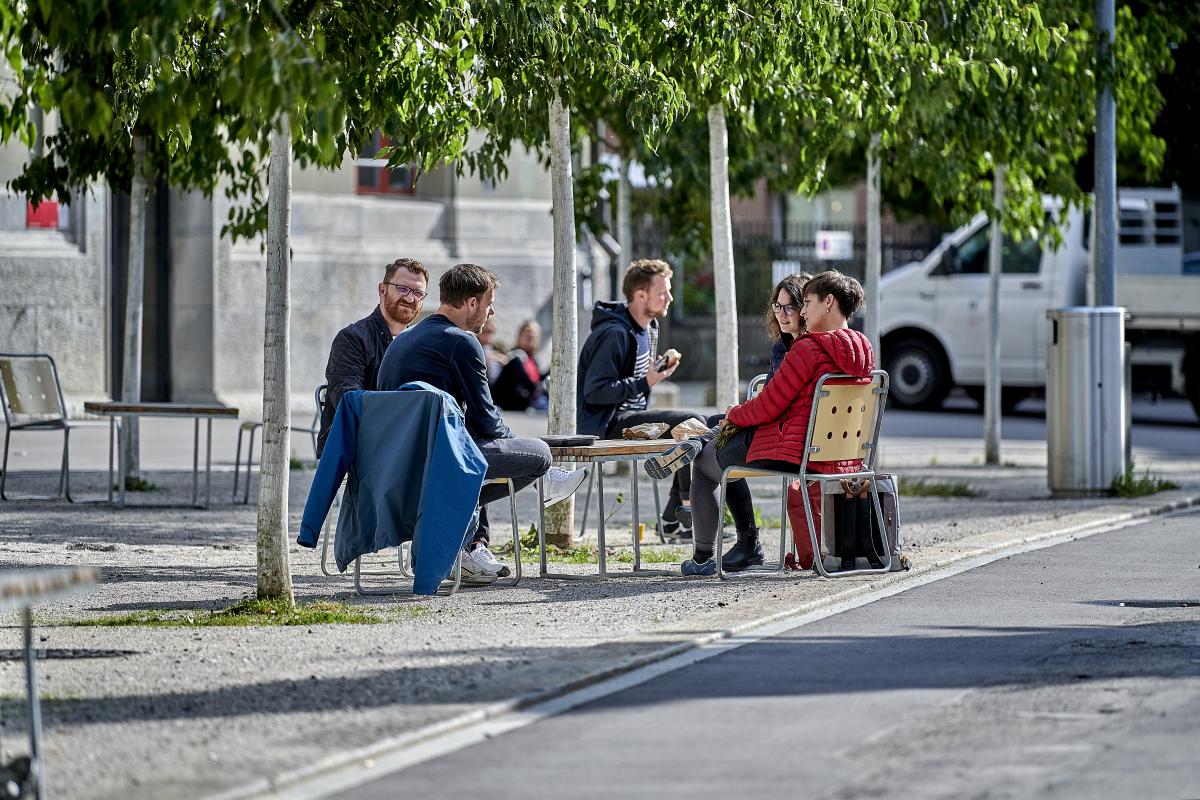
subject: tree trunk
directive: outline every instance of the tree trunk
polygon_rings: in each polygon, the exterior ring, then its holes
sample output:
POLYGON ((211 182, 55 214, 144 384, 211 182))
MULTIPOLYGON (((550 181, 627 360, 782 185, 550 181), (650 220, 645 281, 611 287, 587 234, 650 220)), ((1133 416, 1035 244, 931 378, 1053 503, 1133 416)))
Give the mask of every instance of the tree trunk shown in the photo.
MULTIPOLYGON (((628 158, 622 158, 617 190, 617 236, 621 249, 621 258, 620 263, 626 268, 634 257, 633 246, 631 196, 631 186, 629 177, 630 165, 628 158)), ((623 273, 618 269, 617 283, 610 287, 610 296, 614 299, 620 297, 620 281, 623 273)))
POLYGON ((863 287, 865 297, 863 323, 863 332, 870 340, 875 353, 876 364, 883 363, 879 335, 879 286, 882 267, 881 232, 880 139, 880 134, 873 134, 867 156, 866 243, 866 258, 863 287))
MULTIPOLYGON (((146 215, 145 137, 136 134, 133 138, 133 174, 131 179, 129 221, 122 384, 121 401, 135 403, 141 401, 141 373, 146 215)), ((122 457, 126 482, 135 482, 140 479, 139 444, 139 425, 136 416, 122 419, 122 457)))
POLYGON ((717 366, 716 397, 718 409, 722 410, 740 401, 738 370, 739 352, 734 263, 728 177, 728 141, 724 108, 722 103, 716 103, 708 109, 710 172, 710 198, 713 268, 716 312, 716 362, 717 366))
POLYGON ((1001 416, 1001 385, 1000 364, 1001 346, 1000 342, 1001 328, 999 309, 999 291, 1002 266, 1003 240, 1001 222, 1005 200, 1005 180, 1006 164, 997 164, 994 168, 994 179, 993 218, 991 224, 988 259, 989 273, 987 303, 988 335, 985 368, 984 437, 985 463, 997 466, 1000 462, 1001 416))
POLYGON ((289 117, 284 113, 272 135, 268 179, 268 205, 262 447, 257 529, 258 580, 257 595, 260 599, 286 599, 289 604, 294 602, 288 548, 288 517, 290 401, 290 273, 291 148, 289 117))
MULTIPOLYGON (((549 386, 548 428, 550 434, 568 434, 576 432, 576 377, 578 366, 578 310, 576 264, 576 244, 570 137, 570 114, 556 91, 549 105, 549 124, 554 244, 553 336, 549 386)), ((547 541, 562 548, 572 544, 574 511, 573 498, 554 505, 547 512, 547 541)))

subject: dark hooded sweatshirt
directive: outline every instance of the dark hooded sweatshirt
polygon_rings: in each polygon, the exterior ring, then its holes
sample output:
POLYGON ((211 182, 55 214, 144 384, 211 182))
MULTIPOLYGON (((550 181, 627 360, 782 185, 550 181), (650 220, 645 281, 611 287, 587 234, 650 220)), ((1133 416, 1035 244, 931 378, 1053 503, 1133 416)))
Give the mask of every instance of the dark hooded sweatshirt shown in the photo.
MULTIPOLYGON (((772 378, 754 399, 730 409, 728 419, 737 426, 757 428, 746 459, 751 462, 762 459, 786 461, 799 464, 802 460, 815 386, 822 374, 841 373, 857 377, 866 377, 874 368, 874 356, 868 337, 848 327, 828 332, 810 332, 798 338, 792 345, 772 378)), ((829 471, 843 471, 839 462, 828 462, 829 471)), ((813 464, 813 471, 826 471, 817 464, 813 464)))
MULTIPOLYGON (((591 330, 581 350, 577 378, 577 429, 579 433, 604 437, 619 407, 624 401, 645 395, 647 400, 651 389, 645 377, 633 378, 637 354, 636 333, 641 330, 629 314, 625 303, 601 301, 594 306, 591 330)), ((657 321, 652 319, 649 326, 651 362, 656 356, 658 332, 657 321)))

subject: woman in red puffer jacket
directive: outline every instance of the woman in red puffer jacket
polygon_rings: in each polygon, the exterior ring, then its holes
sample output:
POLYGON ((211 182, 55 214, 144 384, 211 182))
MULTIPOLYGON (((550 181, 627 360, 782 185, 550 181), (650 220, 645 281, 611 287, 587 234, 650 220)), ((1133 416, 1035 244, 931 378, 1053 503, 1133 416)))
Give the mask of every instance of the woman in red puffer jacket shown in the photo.
MULTIPOLYGON (((800 311, 808 332, 795 340, 774 376, 758 396, 729 410, 724 425, 729 426, 728 434, 706 444, 691 464, 694 555, 681 566, 684 575, 706 575, 715 574, 714 549, 719 526, 717 493, 724 468, 746 465, 795 471, 802 460, 816 381, 825 373, 841 373, 864 378, 874 369, 874 355, 868 337, 849 328, 849 319, 863 304, 863 292, 859 282, 834 270, 818 274, 804 285, 800 311)), ((721 559, 725 571, 738 571, 763 562, 764 556, 756 531, 739 532, 737 544, 721 559)), ((858 469, 859 461, 811 464, 813 471, 852 472, 858 469)))

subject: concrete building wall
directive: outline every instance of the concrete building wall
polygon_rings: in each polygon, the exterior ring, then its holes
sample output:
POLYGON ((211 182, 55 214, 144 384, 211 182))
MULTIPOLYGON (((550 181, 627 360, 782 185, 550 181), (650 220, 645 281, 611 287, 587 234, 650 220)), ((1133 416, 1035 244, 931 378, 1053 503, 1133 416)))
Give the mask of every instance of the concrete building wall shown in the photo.
MULTIPOLYGON (((513 329, 522 318, 533 317, 548 325, 552 292, 552 228, 548 202, 472 200, 447 201, 323 195, 297 191, 293 198, 292 245, 293 250, 291 352, 293 405, 297 410, 311 409, 313 388, 324 381, 324 369, 333 336, 344 326, 369 314, 377 302, 377 288, 385 265, 399 256, 417 257, 431 269, 431 293, 425 304, 426 313, 437 309, 437 280, 447 267, 460 261, 473 261, 496 271, 503 282, 497 296, 497 323, 501 330, 513 329)), ((212 305, 195 310, 198 317, 211 314, 212 399, 235 405, 251 416, 260 412, 262 391, 265 260, 258 241, 231 242, 224 237, 216 240, 212 271, 212 305)), ((218 229, 227 207, 219 201, 212 218, 218 229)), ((191 349, 186 331, 178 332, 182 348, 191 349)), ((196 399, 204 397, 205 388, 195 385, 196 399)), ((187 357, 201 363, 202 355, 194 352, 187 357)), ((206 323, 194 322, 199 331, 206 323)))
MULTIPOLYGON (((108 340, 109 292, 106 250, 107 192, 101 187, 77 200, 73 218, 78 226, 77 232, 57 230, 0 229, 0 350, 7 352, 47 352, 55 358, 69 409, 78 414, 85 400, 108 398, 109 386, 108 340)), ((24 226, 24 199, 0 194, 0 207, 19 206, 24 226)))

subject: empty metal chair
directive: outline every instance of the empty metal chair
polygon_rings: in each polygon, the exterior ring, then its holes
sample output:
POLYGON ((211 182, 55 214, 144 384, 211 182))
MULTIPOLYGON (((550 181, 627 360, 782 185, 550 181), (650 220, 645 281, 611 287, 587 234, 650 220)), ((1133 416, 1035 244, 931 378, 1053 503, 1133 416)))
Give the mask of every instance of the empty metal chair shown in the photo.
POLYGON ((0 499, 56 499, 65 495, 68 501, 75 502, 70 493, 69 440, 71 429, 54 359, 48 354, 22 354, 0 353, 0 399, 6 424, 3 459, 0 463, 0 499), (57 494, 15 497, 9 497, 5 492, 11 436, 14 431, 58 431, 63 431, 63 447, 57 494))
MULTIPOLYGON (((248 446, 246 462, 246 479, 243 494, 242 503, 247 505, 250 486, 250 474, 256 433, 263 425, 262 421, 247 420, 239 423, 238 436, 235 455, 235 471, 232 498, 236 503, 239 484, 243 435, 248 433, 248 446)), ((317 449, 317 439, 320 427, 320 418, 327 394, 327 385, 323 384, 314 390, 315 413, 311 424, 307 427, 292 426, 291 431, 311 434, 314 458, 318 458, 317 449)))

